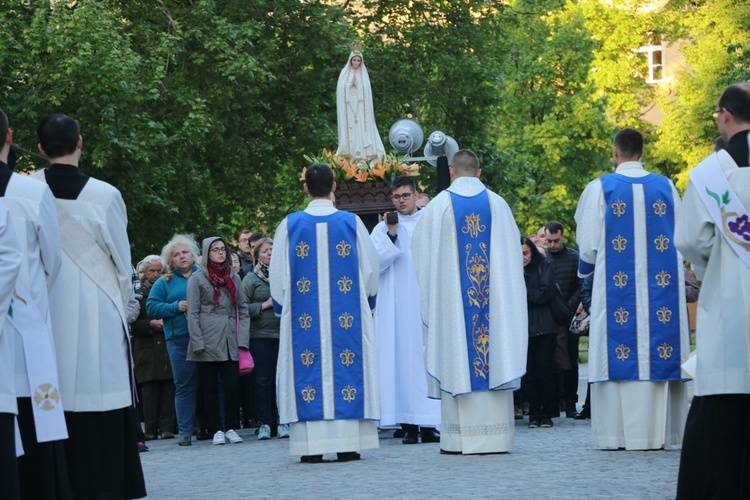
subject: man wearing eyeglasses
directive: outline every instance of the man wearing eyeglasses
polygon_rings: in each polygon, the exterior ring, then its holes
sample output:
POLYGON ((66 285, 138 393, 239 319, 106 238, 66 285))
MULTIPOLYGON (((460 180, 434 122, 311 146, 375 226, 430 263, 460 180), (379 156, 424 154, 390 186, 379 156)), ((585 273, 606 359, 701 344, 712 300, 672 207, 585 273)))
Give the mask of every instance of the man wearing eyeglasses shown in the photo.
POLYGON ((719 100, 715 113, 717 127, 726 145, 724 149, 713 153, 692 170, 677 223, 675 242, 685 259, 690 261, 697 277, 703 280, 697 322, 694 380, 694 396, 686 422, 676 498, 750 498, 750 476, 748 472, 750 453, 750 217, 750 89, 750 83, 737 83, 726 88, 719 100))
POLYGON ((422 213, 416 205, 419 197, 414 180, 408 176, 398 176, 391 184, 392 193, 391 198, 397 212, 386 214, 386 218, 373 229, 371 237, 380 259, 379 304, 374 315, 378 346, 379 372, 381 392, 381 428, 399 425, 406 432, 402 442, 406 444, 417 444, 421 426, 421 439, 423 443, 438 442, 439 438, 435 428, 440 422, 440 402, 428 398, 426 376, 422 347, 423 343, 422 323, 419 311, 420 294, 414 267, 411 245, 412 235, 422 213))

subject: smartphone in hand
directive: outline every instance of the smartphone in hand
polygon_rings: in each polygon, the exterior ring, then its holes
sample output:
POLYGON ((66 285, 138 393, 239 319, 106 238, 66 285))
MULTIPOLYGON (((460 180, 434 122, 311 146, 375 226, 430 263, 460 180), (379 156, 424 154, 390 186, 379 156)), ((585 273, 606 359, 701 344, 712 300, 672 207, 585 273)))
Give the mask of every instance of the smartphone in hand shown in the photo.
POLYGON ((398 222, 398 213, 396 212, 390 212, 386 213, 385 218, 386 224, 390 225, 397 224, 398 222))

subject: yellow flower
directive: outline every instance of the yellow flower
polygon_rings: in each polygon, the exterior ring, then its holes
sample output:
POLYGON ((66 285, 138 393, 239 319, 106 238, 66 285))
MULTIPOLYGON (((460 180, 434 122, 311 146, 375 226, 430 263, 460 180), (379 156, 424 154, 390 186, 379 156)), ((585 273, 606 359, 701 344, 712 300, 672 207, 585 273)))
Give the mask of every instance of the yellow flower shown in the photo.
POLYGON ((299 180, 302 181, 306 181, 305 176, 307 168, 308 167, 304 167, 301 173, 301 175, 299 180))

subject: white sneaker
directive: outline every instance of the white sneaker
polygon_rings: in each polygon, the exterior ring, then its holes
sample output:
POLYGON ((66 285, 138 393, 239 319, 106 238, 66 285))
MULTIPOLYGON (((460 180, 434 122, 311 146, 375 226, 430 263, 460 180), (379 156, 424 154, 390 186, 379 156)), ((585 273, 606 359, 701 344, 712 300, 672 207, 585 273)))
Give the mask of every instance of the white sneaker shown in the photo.
POLYGON ((280 438, 289 438, 289 425, 285 424, 282 424, 278 426, 277 433, 277 437, 280 438))
POLYGON ((231 444, 238 444, 243 442, 243 440, 234 430, 230 429, 225 434, 226 438, 228 439, 231 444))
POLYGON ((261 425, 259 429, 258 438, 258 440, 267 440, 271 438, 271 431, 270 426, 266 425, 261 425))
POLYGON ((213 439, 213 444, 216 445, 224 445, 226 442, 225 433, 221 431, 217 431, 214 436, 213 439))

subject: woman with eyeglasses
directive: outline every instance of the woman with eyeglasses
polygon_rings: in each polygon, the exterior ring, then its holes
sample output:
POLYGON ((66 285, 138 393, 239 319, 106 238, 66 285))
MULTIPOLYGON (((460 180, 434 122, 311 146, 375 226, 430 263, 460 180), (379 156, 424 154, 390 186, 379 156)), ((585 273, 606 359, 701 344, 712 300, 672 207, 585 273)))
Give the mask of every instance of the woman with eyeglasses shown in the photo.
POLYGON ((239 427, 239 407, 237 382, 239 373, 238 349, 249 349, 249 324, 248 307, 239 277, 232 268, 228 253, 229 247, 223 239, 216 237, 203 239, 203 258, 200 271, 193 274, 188 281, 187 296, 187 311, 190 340, 188 348, 188 360, 196 362, 200 379, 200 385, 209 419, 209 433, 213 435, 213 445, 224 445, 228 439, 231 444, 242 443, 241 439, 234 429, 239 427), (225 420, 222 424, 219 404, 219 375, 223 385, 225 404, 225 420))

